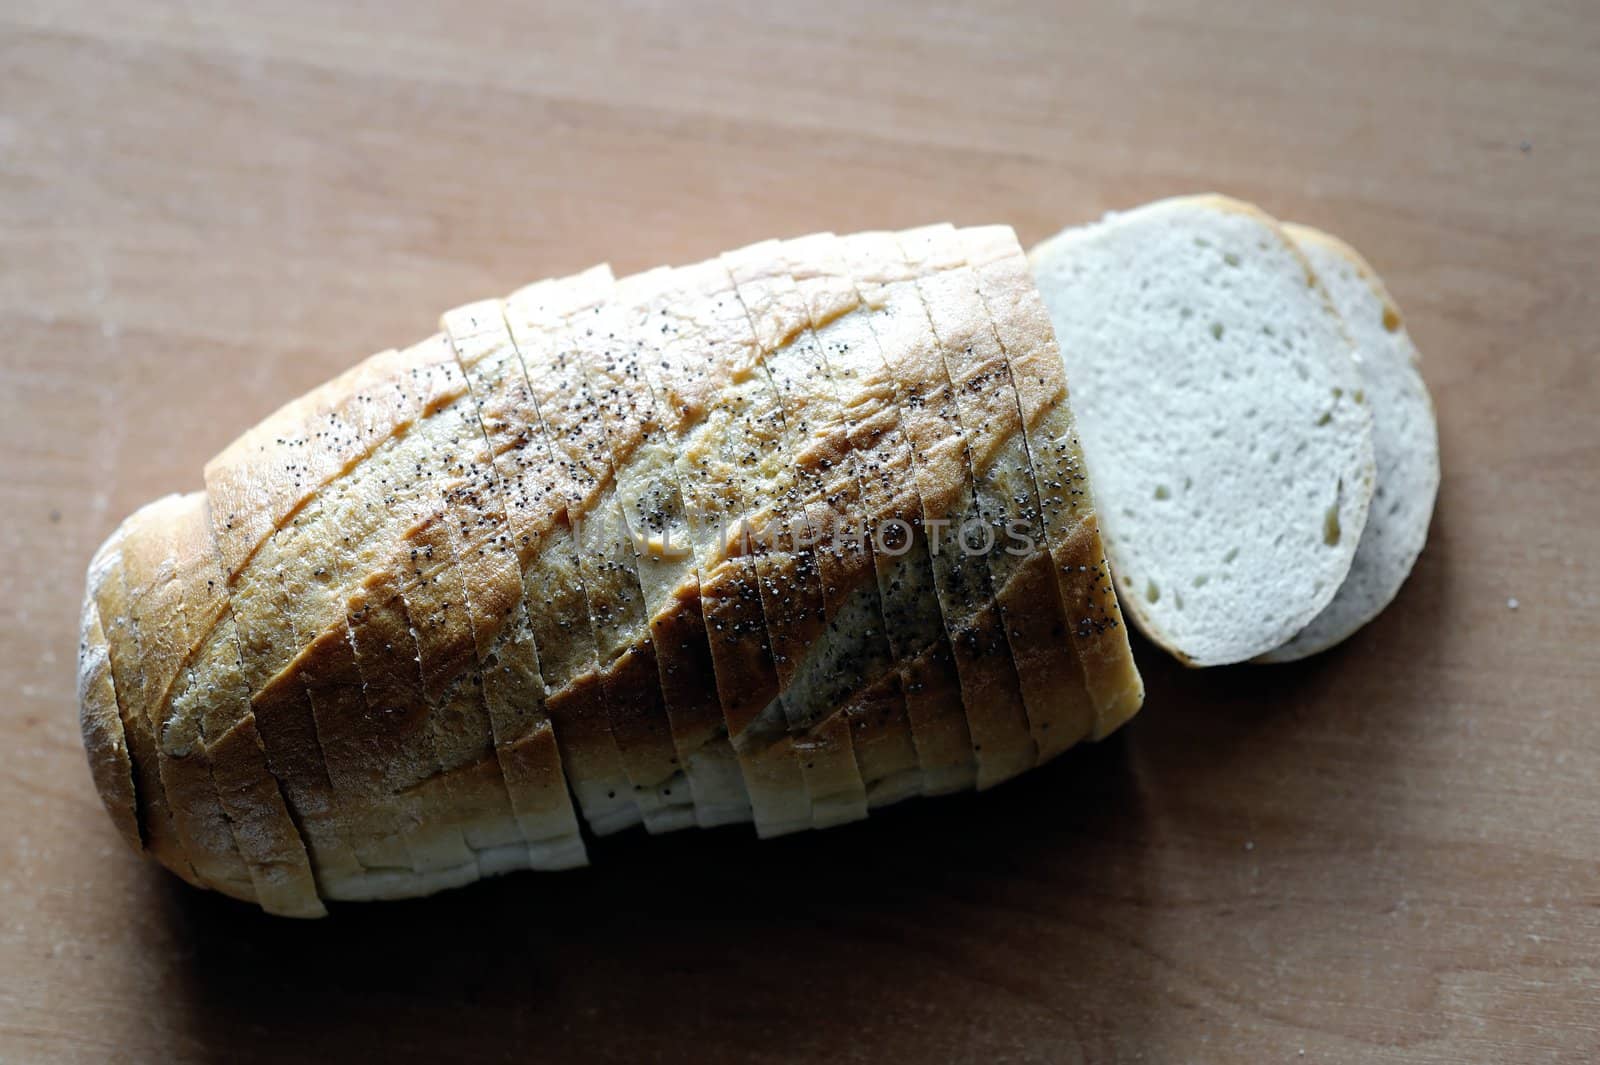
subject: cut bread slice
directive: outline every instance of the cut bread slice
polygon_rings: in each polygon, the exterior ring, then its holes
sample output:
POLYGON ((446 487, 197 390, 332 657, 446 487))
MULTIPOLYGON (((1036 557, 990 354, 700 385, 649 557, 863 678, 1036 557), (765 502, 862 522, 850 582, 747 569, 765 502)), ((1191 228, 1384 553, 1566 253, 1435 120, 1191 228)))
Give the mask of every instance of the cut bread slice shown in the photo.
MULTIPOLYGON (((452 356, 433 339, 402 352, 375 355, 325 389, 286 405, 207 463, 205 472, 213 536, 222 562, 241 674, 265 752, 305 830, 325 897, 367 892, 368 878, 413 871, 415 855, 401 838, 407 814, 387 804, 388 797, 434 774, 435 761, 423 717, 373 711, 359 666, 357 629, 350 619, 347 553, 384 524, 392 509, 350 477, 325 474, 341 464, 325 456, 370 457, 380 477, 395 477, 413 461, 397 453, 418 439, 406 430, 422 418, 434 367, 452 356)), ((464 844, 439 861, 457 865, 464 844)), ((395 626, 409 643, 403 619, 395 626)))
MULTIPOLYGON (((502 842, 477 855, 480 867, 503 860, 513 868, 562 869, 585 865, 587 860, 545 704, 539 661, 526 614, 520 553, 507 516, 505 487, 494 439, 484 415, 485 405, 516 358, 504 336, 499 300, 446 313, 440 321, 472 394, 475 415, 465 427, 470 438, 462 441, 459 454, 473 454, 474 474, 445 497, 455 504, 445 550, 458 562, 459 588, 482 681, 481 697, 492 755, 476 768, 481 772, 491 763, 498 766, 524 847, 502 842), (489 526, 500 531, 475 547, 468 546, 470 531, 489 526), (479 326, 485 319, 494 329, 479 326)), ((467 752, 485 740, 465 735, 467 752)))
MULTIPOLYGON (((304 834, 292 815, 282 782, 271 770, 249 701, 241 666, 241 652, 207 506, 203 519, 201 564, 192 569, 193 582, 186 597, 190 664, 188 684, 173 696, 167 718, 175 729, 197 729, 205 744, 213 780, 262 905, 268 912, 292 916, 319 916, 325 912, 308 845, 309 827, 304 834), (202 638, 214 628, 223 638, 214 642, 202 638)), ((357 868, 352 852, 344 852, 346 861, 332 860, 325 869, 357 868)), ((330 846, 343 846, 335 836, 330 846)))
POLYGON ((1344 321, 1360 355, 1363 386, 1372 414, 1377 487, 1349 574, 1330 603, 1310 623, 1286 643, 1260 657, 1263 662, 1290 662, 1336 645, 1377 616, 1397 594, 1425 544, 1440 480, 1438 437, 1433 405, 1419 369, 1419 355, 1405 328, 1400 311, 1376 272, 1354 248, 1334 236, 1310 227, 1290 223, 1284 227, 1310 261, 1344 321))
POLYGON ((693 801, 695 821, 701 828, 751 821, 751 801, 730 741, 713 677, 714 670, 683 500, 653 393, 643 375, 642 362, 649 354, 634 319, 647 314, 653 300, 672 286, 672 269, 663 267, 616 281, 609 302, 596 308, 584 328, 587 342, 578 346, 585 389, 600 416, 620 510, 635 549, 634 567, 643 597, 648 632, 640 635, 654 645, 662 696, 676 749, 693 801))
POLYGON ((783 711, 773 721, 762 716, 777 701, 780 688, 755 559, 740 547, 743 521, 759 498, 758 483, 782 451, 758 366, 754 332, 726 266, 716 259, 673 270, 666 284, 630 315, 632 332, 643 348, 638 362, 661 420, 649 447, 641 452, 641 473, 676 480, 690 541, 680 565, 695 572, 712 659, 714 679, 730 738, 744 776, 758 836, 771 837, 814 827, 813 799, 783 711), (758 410, 767 413, 764 422, 752 420, 758 410))
POLYGON ((797 682, 783 692, 802 722, 823 721, 813 732, 843 732, 866 786, 853 816, 866 816, 867 808, 922 793, 923 782, 906 703, 885 632, 869 535, 852 526, 865 518, 842 401, 827 368, 806 297, 796 282, 788 243, 769 241, 726 255, 765 353, 765 367, 784 408, 794 446, 798 496, 795 514, 809 523, 814 544, 804 549, 818 571, 819 591, 826 605, 827 633, 797 652, 797 682))
MULTIPOLYGON (((802 751, 829 741, 851 752, 864 786, 847 809, 849 819, 864 817, 868 808, 921 792, 922 780, 905 701, 885 635, 868 541, 850 526, 862 516, 842 408, 826 370, 805 297, 794 281, 786 245, 770 240, 724 256, 754 323, 769 377, 784 409, 795 476, 790 533, 805 532, 808 542, 795 541, 789 564, 798 575, 809 568, 827 624, 816 638, 796 648, 792 678, 785 688, 785 700, 809 734, 800 743, 802 751)), ((782 543, 793 536, 780 535, 770 538, 782 543)))
MULTIPOLYGON (((427 374, 412 381, 413 393, 396 411, 418 429, 399 438, 407 447, 378 449, 379 480, 338 478, 309 500, 259 551, 250 569, 274 556, 279 585, 276 609, 254 611, 241 631, 255 647, 246 662, 280 662, 283 629, 302 652, 295 664, 311 705, 317 738, 346 821, 363 867, 379 879, 424 870, 459 880, 477 867, 456 815, 461 804, 448 800, 437 741, 438 715, 426 692, 416 631, 404 593, 413 578, 409 530, 428 508, 432 466, 435 434, 458 436, 464 385, 453 376, 454 360, 447 341, 436 335, 419 346, 427 374), (379 721, 383 762, 374 766, 366 730, 379 721), (425 828, 415 812, 436 801, 444 813, 425 828), (363 524, 393 530, 394 541, 363 536, 363 524), (390 667, 382 664, 390 648, 405 648, 403 659, 390 667), (387 557, 394 542, 409 548, 404 560, 387 557), (402 795, 402 814, 388 797, 402 795)), ((293 686, 294 666, 267 683, 267 693, 293 686)), ((243 578, 234 591, 235 611, 241 611, 243 578)), ((306 451, 321 451, 323 443, 312 435, 306 451)))
POLYGON ((197 873, 214 888, 236 898, 255 900, 254 888, 215 786, 196 720, 169 721, 165 710, 174 694, 187 686, 188 609, 186 599, 196 570, 207 560, 210 534, 203 493, 165 496, 141 509, 126 524, 122 550, 122 572, 134 638, 141 656, 142 702, 149 716, 160 770, 180 840, 197 873))
POLYGON ((1127 613, 1152 640, 1191 666, 1208 666, 1248 660, 1284 643, 1327 606, 1350 569, 1374 485, 1372 430, 1354 349, 1330 300, 1294 244, 1272 218, 1253 206, 1216 195, 1164 200, 1055 237, 1034 248, 1030 261, 1060 344, 1100 512, 1104 540, 1127 613))
MULTIPOLYGON (((871 325, 872 311, 845 264, 843 241, 832 233, 819 233, 782 244, 796 288, 807 302, 812 337, 829 387, 847 430, 846 465, 854 471, 855 491, 841 491, 847 512, 859 515, 864 523, 862 546, 874 567, 881 626, 897 668, 918 764, 921 794, 934 796, 974 786, 976 770, 956 669, 939 604, 910 451, 900 425, 900 391, 879 347, 871 325)), ((898 796, 900 788, 888 779, 875 788, 869 780, 868 806, 898 796)))
MULTIPOLYGON (((775 454, 766 463, 750 462, 753 488, 745 511, 780 688, 776 704, 762 712, 766 719, 782 713, 794 742, 813 807, 813 824, 820 828, 861 819, 867 815, 867 780, 907 768, 904 761, 878 774, 870 754, 881 731, 858 732, 854 713, 831 713, 843 704, 842 693, 863 691, 872 666, 860 655, 831 656, 831 667, 819 674, 804 667, 841 643, 838 630, 860 627, 869 611, 859 595, 860 582, 838 571, 821 519, 809 506, 825 492, 817 465, 802 460, 801 453, 822 412, 815 408, 821 374, 801 358, 808 317, 774 241, 768 241, 721 255, 749 324, 752 340, 748 408, 733 425, 760 426, 758 440, 775 454), (841 596, 863 607, 853 615, 841 615, 841 596)), ((917 769, 901 704, 900 728, 913 773, 917 769)), ((871 724, 896 719, 879 710, 871 724)))
POLYGON ((594 628, 598 659, 612 717, 612 727, 636 797, 646 799, 645 826, 653 834, 695 825, 692 797, 680 767, 664 705, 653 643, 646 636, 648 625, 635 562, 635 550, 620 507, 602 420, 587 389, 579 347, 593 340, 572 327, 573 319, 586 319, 610 300, 614 284, 609 269, 588 279, 586 293, 572 293, 565 299, 551 299, 561 290, 535 288, 507 302, 503 309, 524 369, 534 414, 552 450, 552 488, 565 500, 573 525, 578 564, 594 628))
MULTIPOLYGON (((560 762, 543 775, 551 788, 558 779, 573 789, 582 818, 598 836, 629 828, 642 819, 612 730, 610 705, 598 667, 598 643, 582 577, 571 515, 556 489, 553 470, 557 461, 544 434, 503 304, 490 314, 487 307, 447 315, 447 327, 463 358, 498 482, 510 540, 520 560, 522 596, 502 649, 501 664, 511 666, 525 697, 542 697, 542 707, 560 750, 560 762)), ((544 300, 570 302, 574 295, 566 290, 591 284, 579 276, 541 283, 544 300)))
POLYGON ((979 292, 976 275, 968 262, 962 234, 947 224, 901 233, 900 242, 912 262, 928 264, 917 284, 939 342, 968 450, 982 526, 958 530, 957 545, 965 551, 977 546, 989 572, 1041 762, 1087 737, 1095 728, 1095 714, 1072 651, 1071 628, 1057 592, 1015 386, 990 313, 979 292))
MULTIPOLYGON (((410 552, 403 569, 391 569, 416 654, 438 773, 422 787, 441 794, 441 821, 455 824, 469 849, 471 864, 485 875, 527 865, 528 851, 514 814, 509 788, 497 760, 476 633, 498 629, 522 590, 514 553, 502 539, 482 545, 468 538, 500 520, 496 485, 473 403, 459 403, 450 418, 447 436, 434 438, 433 451, 422 455, 415 486, 391 484, 390 506, 410 511, 413 523, 404 536, 410 552)), ((453 390, 467 386, 458 363, 440 368, 453 390)), ((363 661, 364 677, 372 665, 363 661)))
POLYGON ((960 231, 967 257, 1011 370, 1046 544, 1053 564, 1056 595, 1070 623, 1071 645, 1095 715, 1093 738, 1100 739, 1127 721, 1142 706, 1144 687, 1133 658, 1100 535, 1098 519, 1068 398, 1061 358, 1046 309, 1030 276, 1026 258, 1010 226, 985 226, 960 231))
POLYGON ((191 863, 176 824, 176 815, 161 776, 154 737, 143 703, 144 688, 135 621, 128 601, 122 554, 127 528, 143 509, 124 522, 99 549, 89 567, 89 591, 100 619, 111 619, 103 628, 109 673, 131 765, 138 824, 144 849, 191 884, 202 887, 204 882, 191 863))
MULTIPOLYGON (((978 514, 968 452, 939 345, 917 285, 918 269, 906 259, 894 233, 870 232, 843 237, 840 246, 859 293, 872 312, 870 322, 883 368, 891 376, 920 501, 936 592, 955 663, 975 761, 977 787, 985 790, 1036 765, 1038 752, 1032 738, 1020 688, 986 566, 955 548, 952 533, 978 514)), ((860 370, 869 378, 875 369, 870 362, 860 370)))
POLYGON ((80 641, 78 656, 78 694, 81 730, 84 737, 89 766, 98 791, 118 833, 135 852, 145 852, 134 780, 134 769, 120 715, 109 658, 109 648, 93 592, 94 577, 91 573, 81 608, 80 641))

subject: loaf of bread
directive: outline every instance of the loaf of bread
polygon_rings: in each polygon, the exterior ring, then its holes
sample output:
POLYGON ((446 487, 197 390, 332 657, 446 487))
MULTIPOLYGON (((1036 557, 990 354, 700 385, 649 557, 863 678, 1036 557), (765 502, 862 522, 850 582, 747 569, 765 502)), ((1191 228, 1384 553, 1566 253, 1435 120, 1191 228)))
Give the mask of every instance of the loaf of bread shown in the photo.
POLYGON ((586 863, 585 838, 643 824, 650 832, 751 821, 763 837, 845 822, 898 799, 997 784, 1127 720, 1143 697, 1106 564, 1053 331, 1011 230, 934 228, 762 243, 702 263, 616 279, 604 266, 446 313, 439 333, 406 349, 381 352, 266 418, 205 465, 203 491, 156 500, 125 520, 93 558, 83 609, 78 701, 93 778, 120 834, 185 879, 291 916, 321 915, 326 901, 417 896, 511 869, 564 869, 586 863))

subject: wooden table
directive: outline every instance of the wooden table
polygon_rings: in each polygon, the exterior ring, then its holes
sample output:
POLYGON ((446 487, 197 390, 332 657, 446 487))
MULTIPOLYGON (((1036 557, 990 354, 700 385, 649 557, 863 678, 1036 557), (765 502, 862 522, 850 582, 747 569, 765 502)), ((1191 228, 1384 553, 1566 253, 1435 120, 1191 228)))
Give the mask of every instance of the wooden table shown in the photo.
POLYGON ((0 1060, 7 1062, 527 1061, 1592 1062, 1600 1058, 1600 585, 1594 558, 1599 527, 1600 10, 1591 3, 1097 3, 1028 5, 765 3, 503 4, 145 3, 120 10, 74 0, 11 0, 0 14, 0 597, 5 619, 0 651, 0 1060), (1124 733, 989 795, 919 803, 851 828, 758 846, 745 830, 607 840, 582 874, 514 877, 425 902, 346 909, 324 923, 283 922, 187 889, 119 844, 86 774, 74 712, 75 616, 87 556, 124 513, 160 492, 198 487, 201 462, 269 410, 368 352, 423 336, 443 308, 608 257, 620 273, 802 231, 1008 220, 1027 242, 1113 207, 1213 187, 1345 234, 1380 266, 1409 315, 1440 410, 1445 477, 1431 543, 1397 604, 1349 645, 1299 666, 1186 673, 1141 643, 1148 707, 1124 733))

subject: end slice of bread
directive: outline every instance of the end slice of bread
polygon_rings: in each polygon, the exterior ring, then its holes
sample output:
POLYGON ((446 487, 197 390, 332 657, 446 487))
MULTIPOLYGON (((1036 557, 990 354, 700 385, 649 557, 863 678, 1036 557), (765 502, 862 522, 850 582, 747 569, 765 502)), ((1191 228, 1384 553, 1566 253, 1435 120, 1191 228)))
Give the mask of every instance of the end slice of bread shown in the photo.
POLYGON ((1030 262, 1057 335, 1101 516, 1104 541, 1126 612, 1149 638, 1191 666, 1209 666, 1250 660, 1286 642, 1324 609, 1347 577, 1375 484, 1371 419, 1353 346, 1327 294, 1292 240, 1272 218, 1249 204, 1210 195, 1165 200, 1063 233, 1034 248, 1030 262))
POLYGON ((1258 658, 1261 662, 1295 661, 1336 645, 1370 621, 1393 600, 1425 544, 1440 480, 1437 427, 1432 401, 1419 370, 1419 355, 1405 328, 1400 311, 1376 272, 1354 248, 1332 235, 1304 225, 1285 224, 1286 230, 1310 261, 1347 326, 1360 355, 1363 387, 1372 410, 1377 483, 1368 518, 1349 573, 1330 604, 1288 642, 1258 658))

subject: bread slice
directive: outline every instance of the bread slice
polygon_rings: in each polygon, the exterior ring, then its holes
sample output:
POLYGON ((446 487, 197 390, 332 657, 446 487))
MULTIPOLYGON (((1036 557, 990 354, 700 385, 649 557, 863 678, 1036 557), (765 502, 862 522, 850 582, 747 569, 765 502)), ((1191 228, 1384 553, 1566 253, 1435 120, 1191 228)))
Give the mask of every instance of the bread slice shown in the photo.
MULTIPOLYGON (((863 561, 873 567, 877 610, 862 629, 876 627, 887 643, 919 767, 916 784, 922 795, 937 795, 972 787, 977 779, 959 683, 936 592, 926 535, 922 533, 922 503, 899 416, 899 393, 871 327, 871 311, 845 264, 843 245, 836 235, 824 233, 783 242, 780 249, 808 313, 808 337, 828 392, 823 402, 829 416, 842 421, 847 445, 840 448, 846 475, 829 498, 824 512, 841 511, 847 526, 839 551, 849 551, 853 533, 863 561)), ((896 799, 912 782, 908 774, 901 783, 867 770, 869 807, 896 799)), ((857 639, 870 642, 874 632, 858 630, 857 639)))
POLYGON ((145 852, 132 761, 118 708, 106 637, 93 592, 92 576, 81 606, 77 683, 81 730, 91 773, 103 803, 118 833, 135 852, 145 852))
MULTIPOLYGON (((402 838, 407 811, 385 804, 388 796, 430 778, 437 765, 422 708, 400 716, 395 703, 373 709, 358 663, 357 631, 350 621, 351 549, 379 530, 392 513, 382 496, 330 471, 340 468, 336 456, 369 460, 357 468, 394 478, 416 458, 396 453, 423 442, 406 430, 423 415, 435 368, 453 356, 433 338, 394 356, 374 355, 330 386, 282 407, 207 463, 205 472, 214 540, 221 558, 243 682, 267 759, 301 818, 325 894, 342 898, 344 885, 365 881, 369 871, 410 872, 417 858, 402 838), (388 723, 364 743, 358 737, 381 721, 388 723)), ((459 838, 436 863, 456 866, 468 857, 459 838)), ((405 620, 389 618, 396 640, 411 641, 405 620)), ((216 628, 207 643, 224 641, 216 628)))
MULTIPOLYGON (((476 417, 463 423, 468 435, 457 454, 472 455, 472 473, 444 495, 456 510, 444 524, 448 531, 444 551, 457 561, 458 582, 453 592, 465 606, 492 752, 475 770, 481 773, 493 764, 499 771, 523 846, 506 841, 476 855, 480 868, 501 860, 514 868, 563 869, 587 864, 586 852, 566 785, 553 729, 548 715, 538 656, 526 612, 521 556, 506 513, 506 490, 492 422, 485 415, 510 373, 518 372, 519 363, 504 326, 499 301, 488 301, 444 314, 441 325, 469 388, 476 417), (489 526, 500 533, 486 539, 472 531, 489 526)), ((485 738, 463 735, 468 753, 485 738)))
POLYGON ((616 739, 637 798, 646 800, 645 825, 653 834, 695 825, 692 795, 681 770, 663 700, 654 644, 648 637, 648 623, 634 561, 635 551, 619 502, 602 419, 596 415, 594 398, 588 393, 580 347, 596 342, 571 324, 572 319, 586 320, 610 300, 614 286, 608 270, 582 301, 556 302, 536 295, 551 289, 534 289, 512 298, 503 307, 527 380, 533 414, 551 446, 553 490, 564 499, 573 522, 576 556, 593 624, 600 667, 616 739))
POLYGON ((864 567, 846 573, 845 558, 831 548, 825 514, 815 506, 826 498, 826 488, 819 464, 804 461, 801 452, 825 412, 817 405, 825 399, 824 377, 804 340, 809 334, 809 319, 776 241, 766 241, 721 255, 749 324, 754 358, 747 381, 751 405, 723 432, 750 434, 747 439, 772 453, 767 463, 751 462, 749 529, 780 689, 775 706, 763 711, 764 719, 781 713, 792 736, 812 800, 814 826, 825 827, 865 818, 867 811, 867 782, 918 770, 902 703, 891 706, 894 694, 867 682, 882 676, 884 659, 856 653, 836 657, 822 653, 847 643, 849 631, 872 627, 869 597, 862 595, 864 567), (870 690, 877 695, 873 712, 863 717, 848 695, 870 690), (885 765, 875 755, 886 735, 904 756, 885 765), (804 668, 819 658, 831 665, 821 672, 804 668), (841 608, 858 606, 853 615, 841 608))
MULTIPOLYGON (((980 790, 995 785, 1035 766, 1038 756, 986 565, 952 548, 950 532, 978 515, 968 449, 937 338, 917 286, 918 270, 906 258, 894 233, 870 232, 842 238, 843 255, 867 308, 880 359, 892 376, 900 427, 905 436, 920 502, 935 586, 959 680, 980 790)), ((871 374, 870 362, 861 373, 871 374)))
MULTIPOLYGON (((399 874, 427 872, 459 883, 478 868, 461 823, 461 804, 444 778, 437 735, 442 714, 429 692, 422 652, 407 592, 418 576, 414 563, 427 554, 408 535, 430 508, 439 437, 459 437, 461 419, 470 407, 447 341, 437 334, 412 349, 423 369, 396 413, 409 430, 373 452, 361 478, 336 478, 311 498, 259 551, 231 591, 242 637, 250 649, 245 662, 269 678, 253 684, 258 717, 280 692, 302 686, 312 711, 314 749, 320 748, 337 798, 341 823, 364 869, 381 880, 399 874), (269 567, 278 579, 277 600, 247 596, 253 577, 269 567), (285 666, 280 648, 286 638, 304 650, 285 666), (417 812, 435 806, 441 813, 425 828, 417 812), (393 647, 404 649, 400 661, 384 662, 393 647), (379 721, 386 724, 374 737, 368 733, 379 721), (377 766, 371 761, 374 749, 383 753, 377 766)), ((305 449, 314 455, 323 445, 312 435, 305 449)))
MULTIPOLYGON (((406 680, 420 679, 438 775, 422 783, 421 790, 441 795, 442 823, 454 824, 470 852, 462 868, 486 875, 527 866, 530 856, 497 755, 484 676, 488 646, 522 592, 516 552, 504 538, 483 536, 482 529, 504 527, 497 483, 473 402, 459 402, 436 420, 437 433, 418 433, 430 446, 409 484, 390 481, 388 505, 397 512, 408 514, 411 524, 404 535, 411 552, 402 569, 391 565, 381 572, 392 580, 410 632, 419 670, 405 670, 406 680)), ((452 392, 469 390, 459 352, 450 344, 455 361, 440 367, 439 377, 452 392)), ((361 669, 370 691, 373 663, 362 653, 361 669)))
POLYGON ((1127 612, 1151 639, 1190 665, 1207 666, 1249 660, 1285 642, 1327 606, 1349 570, 1372 495, 1374 472, 1371 421, 1352 344, 1327 295, 1282 227, 1258 208, 1216 195, 1161 201, 1052 238, 1032 250, 1031 264, 1060 343, 1112 567, 1127 612))
POLYGON ((147 505, 129 519, 122 549, 122 575, 141 664, 142 703, 149 714, 161 774, 180 840, 197 873, 208 885, 233 897, 254 901, 255 891, 213 781, 196 720, 170 719, 165 712, 175 691, 187 688, 188 612, 185 594, 193 582, 193 571, 207 562, 210 534, 203 493, 166 496, 147 505))
POLYGON ((1015 385, 990 312, 978 290, 976 275, 967 260, 962 234, 945 224, 901 233, 900 244, 919 271, 918 287, 939 342, 968 451, 982 529, 963 528, 950 541, 964 551, 976 545, 989 572, 1041 762, 1087 737, 1095 727, 1095 715, 1072 651, 1071 628, 1058 595, 1015 385))
MULTIPOLYGON (((512 671, 496 681, 514 683, 506 698, 534 699, 534 705, 516 707, 540 736, 547 721, 563 758, 558 764, 541 762, 531 783, 563 792, 570 785, 585 823, 601 836, 638 824, 642 818, 611 727, 611 707, 598 668, 598 643, 580 570, 577 547, 565 500, 557 493, 553 470, 557 461, 543 432, 519 352, 499 301, 493 305, 446 316, 451 340, 465 356, 469 383, 495 471, 506 521, 504 526, 522 569, 520 602, 499 642, 498 663, 512 671)), ((541 298, 551 303, 572 299, 559 290, 590 284, 576 277, 541 283, 541 298)), ((549 790, 551 820, 545 831, 564 833, 565 801, 549 790)))
POLYGON ((691 537, 663 423, 641 365, 649 347, 633 324, 640 315, 648 317, 652 300, 671 287, 672 269, 663 267, 617 281, 607 302, 595 308, 583 329, 586 340, 577 347, 586 392, 599 414, 619 508, 635 550, 633 564, 644 602, 648 631, 640 636, 654 644, 662 696, 677 753, 692 798, 696 825, 710 827, 752 820, 751 801, 731 743, 714 682, 714 666, 692 558, 691 537))
POLYGON ((810 641, 795 648, 795 675, 783 693, 800 726, 811 730, 800 748, 832 735, 852 751, 865 789, 848 813, 850 820, 865 816, 867 809, 921 793, 923 782, 905 696, 886 634, 869 538, 857 526, 865 520, 841 397, 830 377, 806 299, 793 277, 791 247, 774 240, 725 255, 764 351, 763 366, 783 406, 795 478, 792 527, 772 538, 789 554, 795 569, 813 569, 826 623, 810 641), (804 543, 789 534, 804 534, 804 543))
POLYGON ((242 677, 237 637, 206 504, 190 519, 202 526, 194 531, 195 565, 178 568, 188 584, 184 593, 189 663, 187 682, 174 692, 167 714, 170 729, 180 733, 197 731, 205 747, 213 782, 261 904, 269 913, 306 917, 325 914, 306 842, 289 809, 278 780, 270 771, 242 677), (215 629, 223 638, 213 645, 203 638, 215 629))
POLYGON ((1094 713, 1093 739, 1101 739, 1133 716, 1143 703, 1144 688, 1134 660, 1100 536, 1097 511, 1089 486, 1075 423, 1067 399, 1067 389, 1059 350, 1043 303, 1031 278, 1027 262, 1012 227, 1000 225, 963 229, 961 235, 967 259, 1009 365, 1020 408, 1022 430, 1040 510, 1040 522, 1053 565, 1056 596, 1067 615, 1073 652, 1094 713))
POLYGON ((1419 370, 1419 355, 1405 328, 1400 311, 1376 272, 1354 248, 1336 237, 1311 227, 1291 223, 1283 227, 1310 261, 1344 321, 1361 357, 1361 380, 1372 414, 1377 487, 1350 571, 1332 601, 1311 622, 1287 642, 1257 659, 1264 662, 1290 662, 1336 645, 1374 618, 1395 597, 1425 544, 1440 480, 1438 437, 1432 401, 1419 370))
POLYGON ((175 813, 160 773, 155 740, 143 702, 144 688, 135 619, 128 599, 123 570, 122 551, 128 524, 147 508, 142 508, 121 525, 98 550, 88 570, 90 596, 99 619, 112 619, 104 628, 106 658, 116 707, 133 773, 132 781, 143 848, 187 881, 198 886, 202 882, 187 853, 175 821, 175 813))
POLYGON ((813 803, 796 747, 783 719, 763 724, 762 714, 776 703, 780 688, 755 559, 746 551, 728 549, 740 539, 739 521, 754 511, 755 483, 779 447, 771 425, 752 424, 747 416, 761 401, 754 332, 727 269, 718 259, 672 270, 668 283, 632 314, 632 331, 644 349, 638 363, 661 419, 649 447, 640 451, 640 476, 672 478, 678 486, 690 542, 679 566, 695 573, 712 657, 714 681, 732 745, 738 754, 758 835, 769 837, 810 828, 814 823, 813 803))

